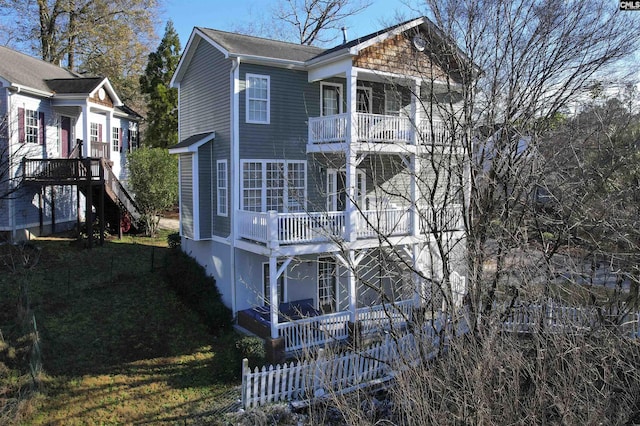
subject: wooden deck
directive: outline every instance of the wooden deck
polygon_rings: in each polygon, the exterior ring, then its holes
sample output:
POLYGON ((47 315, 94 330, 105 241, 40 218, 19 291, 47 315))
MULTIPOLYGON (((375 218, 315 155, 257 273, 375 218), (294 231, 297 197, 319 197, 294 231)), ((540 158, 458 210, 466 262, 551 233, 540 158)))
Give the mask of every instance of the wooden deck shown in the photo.
POLYGON ((43 186, 66 185, 77 186, 79 191, 85 195, 87 202, 87 212, 93 205, 99 213, 101 227, 107 222, 119 227, 122 217, 127 215, 133 224, 142 217, 133 197, 122 184, 114 173, 109 162, 106 158, 57 158, 55 159, 24 159, 22 164, 24 183, 43 186))

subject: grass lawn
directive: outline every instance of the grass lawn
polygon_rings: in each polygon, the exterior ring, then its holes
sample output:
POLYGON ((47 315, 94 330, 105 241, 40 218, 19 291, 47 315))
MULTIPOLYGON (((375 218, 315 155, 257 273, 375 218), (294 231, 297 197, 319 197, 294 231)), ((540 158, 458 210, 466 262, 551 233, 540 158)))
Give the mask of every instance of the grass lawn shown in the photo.
MULTIPOLYGON (((172 253, 166 246, 166 232, 157 238, 127 237, 120 241, 112 240, 90 250, 79 248, 66 239, 39 239, 33 243, 42 249, 39 261, 35 268, 0 275, 0 309, 15 310, 20 285, 27 285, 31 305, 36 317, 41 340, 43 368, 40 387, 22 407, 18 424, 103 424, 142 423, 165 424, 216 423, 220 418, 219 412, 235 400, 234 389, 239 384, 221 379, 216 357, 233 341, 234 336, 213 336, 195 313, 176 296, 163 279, 164 258, 172 253)), ((0 317, 0 330, 7 329, 8 316, 0 317)))

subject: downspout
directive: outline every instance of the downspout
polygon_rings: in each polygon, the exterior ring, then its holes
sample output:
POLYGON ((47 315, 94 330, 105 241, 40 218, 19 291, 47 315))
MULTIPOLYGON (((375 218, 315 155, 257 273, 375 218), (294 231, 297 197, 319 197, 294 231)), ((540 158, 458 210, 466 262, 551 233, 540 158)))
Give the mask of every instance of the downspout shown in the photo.
POLYGON ((232 58, 232 64, 230 72, 230 86, 231 90, 230 111, 231 129, 230 146, 230 174, 232 178, 232 199, 230 219, 230 226, 231 230, 230 241, 230 254, 232 313, 235 316, 237 312, 236 275, 235 245, 237 233, 237 227, 236 212, 239 208, 239 167, 239 123, 238 119, 239 109, 239 72, 240 58, 232 58))

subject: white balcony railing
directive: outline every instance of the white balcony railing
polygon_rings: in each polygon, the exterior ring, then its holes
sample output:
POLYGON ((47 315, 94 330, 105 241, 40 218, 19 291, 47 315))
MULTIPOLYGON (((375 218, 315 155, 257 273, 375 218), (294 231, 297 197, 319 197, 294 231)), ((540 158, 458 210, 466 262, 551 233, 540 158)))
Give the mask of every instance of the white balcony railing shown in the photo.
POLYGON ((418 206, 418 208, 420 219, 420 231, 423 233, 429 233, 443 231, 463 230, 464 226, 462 211, 462 205, 454 204, 447 207, 437 208, 433 208, 425 206, 418 206))
MULTIPOLYGON (((409 117, 361 113, 356 113, 355 117, 356 123, 356 134, 354 140, 362 142, 385 143, 413 143, 415 127, 409 117)), ((347 142, 347 113, 335 115, 309 118, 309 132, 308 136, 310 144, 319 144, 337 142, 347 142)), ((449 133, 443 121, 423 120, 418 126, 417 143, 443 145, 449 143, 449 133)))
POLYGON ((407 300, 397 302, 360 308, 356 310, 356 318, 361 328, 362 334, 368 334, 372 332, 382 330, 405 326, 407 321, 411 321, 414 304, 414 300, 407 300))
POLYGON ((237 216, 239 224, 239 237, 271 245, 304 243, 330 241, 342 237, 344 233, 345 221, 345 215, 343 211, 333 212, 306 212, 294 213, 260 212, 238 211, 237 216))
POLYGON ((347 114, 335 115, 309 118, 309 141, 312 143, 320 143, 343 142, 346 140, 346 136, 347 114))
POLYGON ((373 142, 384 142, 407 143, 412 142, 413 132, 413 127, 409 118, 400 116, 379 115, 373 114, 357 113, 357 135, 356 137, 358 141, 373 142))
MULTIPOLYGON (((290 213, 237 211, 239 237, 273 246, 284 244, 296 244, 333 241, 345 239, 346 223, 346 215, 344 211, 326 212, 310 212, 290 213)), ((386 236, 397 235, 405 235, 411 233, 411 217, 409 209, 390 209, 357 212, 355 222, 356 238, 375 238, 379 233, 386 236)))
POLYGON ((347 312, 337 312, 337 313, 307 318, 289 322, 281 323, 277 324, 278 335, 284 339, 285 351, 288 352, 347 339, 349 335, 348 325, 351 315, 347 312))
POLYGON ((380 235, 390 236, 395 235, 405 235, 411 233, 411 215, 409 209, 388 209, 386 210, 371 210, 363 211, 357 215, 357 219, 356 234, 358 238, 374 238, 380 235))

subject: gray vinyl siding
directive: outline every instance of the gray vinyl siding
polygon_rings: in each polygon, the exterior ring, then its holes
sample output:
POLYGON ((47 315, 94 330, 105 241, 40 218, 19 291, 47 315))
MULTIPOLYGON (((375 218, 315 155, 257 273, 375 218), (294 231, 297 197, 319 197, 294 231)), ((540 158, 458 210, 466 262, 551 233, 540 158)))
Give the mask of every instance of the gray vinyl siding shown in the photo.
POLYGON ((308 118, 319 116, 319 83, 309 83, 307 72, 249 64, 240 64, 239 122, 240 154, 240 159, 288 159, 307 160, 306 147, 308 133, 308 118), (246 122, 246 103, 245 82, 247 73, 253 74, 266 75, 270 76, 270 124, 251 124, 246 122))
POLYGON ((213 169, 212 196, 213 203, 212 210, 214 216, 213 225, 213 234, 217 236, 226 237, 229 235, 231 230, 230 219, 233 214, 231 203, 232 201, 232 196, 231 187, 233 182, 232 171, 236 168, 231 164, 228 152, 228 146, 222 146, 214 141, 213 147, 213 158, 212 165, 213 169), (228 216, 221 216, 217 215, 217 160, 227 160, 227 179, 228 189, 227 193, 228 203, 228 216))
POLYGON ((213 228, 214 198, 212 186, 215 165, 212 160, 212 143, 208 142, 198 149, 198 168, 199 214, 199 239, 211 239, 213 228))
POLYGON ((216 143, 229 146, 231 105, 230 100, 231 93, 230 86, 230 79, 231 61, 224 58, 223 54, 206 42, 200 41, 192 59, 180 83, 180 140, 184 140, 192 135, 214 131, 216 132, 216 143))
POLYGON ((182 236, 193 239, 194 235, 193 222, 193 216, 194 210, 193 201, 193 179, 192 154, 180 154, 179 158, 180 174, 180 212, 182 228, 182 236))
MULTIPOLYGON (((216 209, 215 189, 217 184, 215 174, 215 166, 218 159, 230 159, 231 127, 231 60, 225 59, 223 54, 207 42, 200 40, 193 57, 180 83, 180 141, 193 135, 214 131, 216 135, 214 141, 205 145, 209 151, 207 163, 208 171, 203 170, 199 171, 200 187, 200 199, 201 237, 209 239, 211 235, 226 236, 230 233, 230 217, 222 217, 215 215, 216 209), (206 201, 204 196, 203 192, 207 192, 206 201), (204 189, 205 181, 208 187, 204 189)), ((229 198, 231 201, 232 177, 229 173, 229 198)), ((199 167, 202 167, 203 158, 199 158, 199 167)), ((234 170, 233 166, 229 163, 229 171, 234 170)), ((230 207, 229 215, 233 214, 230 207)))

